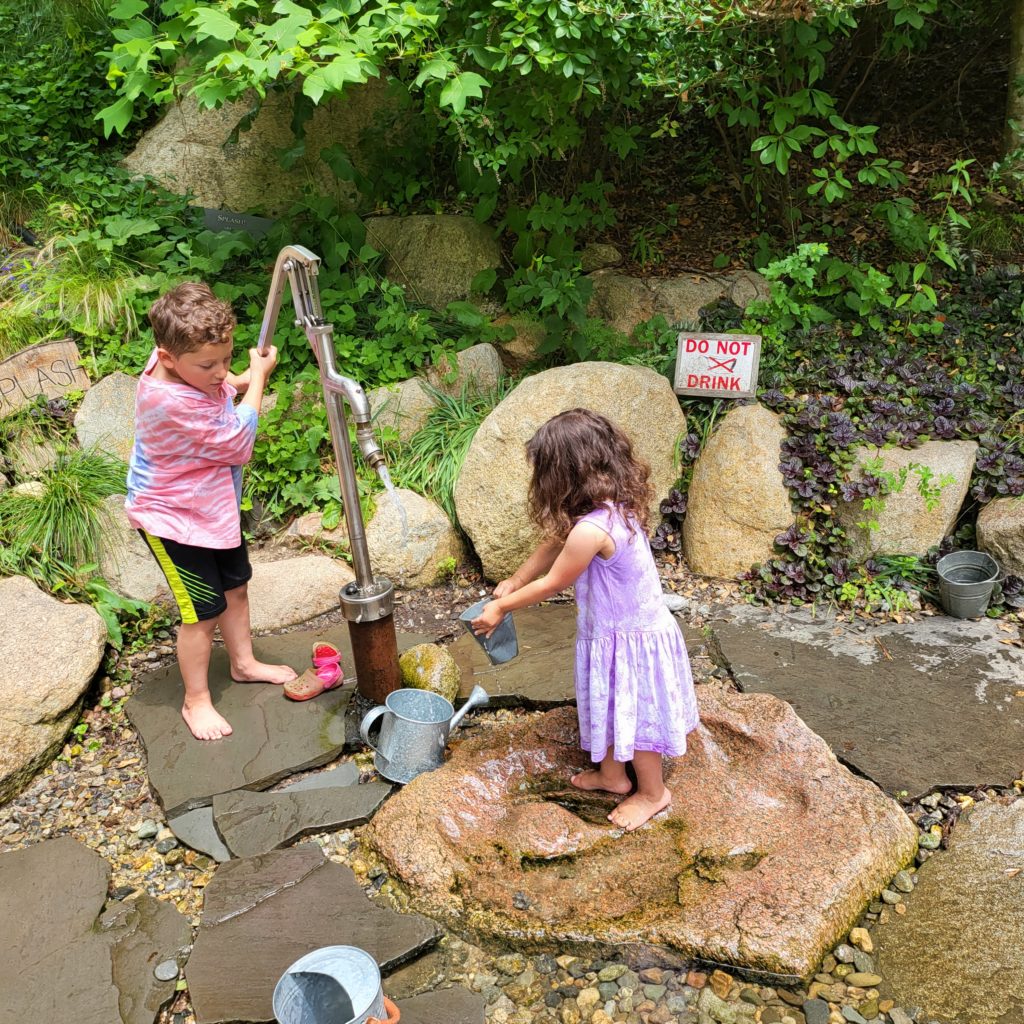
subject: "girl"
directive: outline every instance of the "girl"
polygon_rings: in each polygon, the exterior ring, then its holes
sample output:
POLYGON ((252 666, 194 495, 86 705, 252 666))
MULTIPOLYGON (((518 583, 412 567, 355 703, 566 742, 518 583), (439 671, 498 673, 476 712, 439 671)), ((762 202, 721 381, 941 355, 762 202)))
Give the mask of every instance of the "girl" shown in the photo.
POLYGON ((575 582, 578 609, 575 677, 581 743, 598 767, 571 777, 574 787, 626 795, 632 790, 625 763, 633 760, 638 789, 609 814, 609 821, 631 832, 670 805, 671 795, 664 783, 661 756, 680 756, 686 751, 686 735, 698 725, 697 706, 685 644, 678 627, 664 603, 658 575, 645 531, 650 491, 648 467, 634 456, 629 438, 607 418, 585 409, 572 409, 546 422, 526 445, 533 472, 529 490, 529 514, 548 537, 513 575, 496 586, 493 599, 471 624, 476 634, 490 635, 508 612, 549 599, 575 582))

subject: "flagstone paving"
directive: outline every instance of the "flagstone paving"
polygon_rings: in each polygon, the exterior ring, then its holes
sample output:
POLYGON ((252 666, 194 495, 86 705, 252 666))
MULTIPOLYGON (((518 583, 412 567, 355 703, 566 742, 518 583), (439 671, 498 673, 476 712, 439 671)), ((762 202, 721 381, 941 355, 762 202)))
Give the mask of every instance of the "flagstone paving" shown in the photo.
MULTIPOLYGON (((485 1002, 479 995, 457 987, 452 987, 422 994, 411 998, 395 1001, 401 1013, 401 1024, 483 1024, 485 1017, 485 1002)), ((387 991, 386 980, 383 988, 387 991)))
POLYGON ((130 903, 115 903, 103 914, 111 868, 101 856, 71 838, 62 838, 0 855, 0 1023, 13 1024, 71 1020, 84 1024, 152 1024, 163 1005, 174 995, 179 962, 192 937, 189 923, 172 906, 144 894, 130 903))
MULTIPOLYGON (((194 740, 181 718, 182 686, 180 671, 176 663, 144 679, 124 708, 147 750, 149 781, 167 815, 172 817, 195 807, 210 804, 214 795, 237 789, 266 789, 288 775, 327 763, 339 755, 357 736, 353 723, 346 721, 346 710, 354 689, 353 677, 346 675, 345 685, 304 703, 286 700, 279 686, 231 683, 226 651, 219 647, 213 653, 210 668, 210 687, 216 707, 234 727, 230 738, 206 743, 194 740)), ((342 665, 350 672, 353 661, 346 628, 299 632, 254 640, 255 656, 269 662, 291 664, 298 672, 308 667, 312 642, 326 638, 342 650, 342 665)), ((428 639, 418 634, 399 634, 400 651, 428 639)))
POLYGON ((441 934, 437 924, 417 914, 401 914, 370 902, 350 869, 327 859, 318 845, 303 844, 252 859, 234 860, 220 866, 206 890, 202 918, 185 973, 197 1023, 272 1021, 272 990, 289 966, 305 954, 320 947, 343 944, 357 946, 372 954, 385 972, 434 945, 441 934))
POLYGON ((908 901, 907 913, 874 927, 879 973, 884 977, 883 994, 893 993, 905 1005, 918 1005, 923 1011, 920 1020, 938 1019, 951 1024, 1024 1024, 1024 798, 1013 802, 987 801, 961 815, 945 854, 930 858, 919 870, 919 881, 908 901))
POLYGON ((1003 642, 1017 638, 1017 632, 1006 634, 994 620, 967 621, 941 616, 903 625, 878 625, 862 632, 853 624, 812 618, 807 611, 787 614, 738 609, 732 621, 714 623, 714 637, 723 659, 743 691, 772 693, 791 703, 800 717, 828 742, 838 757, 890 793, 922 794, 935 787, 1007 786, 1019 775, 1024 747, 1024 649, 1003 642))

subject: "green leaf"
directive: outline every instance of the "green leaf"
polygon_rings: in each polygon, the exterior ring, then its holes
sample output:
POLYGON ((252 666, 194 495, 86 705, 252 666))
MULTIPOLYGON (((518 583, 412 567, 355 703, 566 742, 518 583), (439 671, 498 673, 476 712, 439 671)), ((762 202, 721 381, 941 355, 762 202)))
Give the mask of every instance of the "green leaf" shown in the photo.
POLYGON ((149 4, 144 0, 120 0, 109 12, 111 17, 121 20, 130 20, 147 11, 149 4))
POLYGON ((231 18, 222 10, 214 8, 199 8, 192 14, 192 23, 196 30, 197 39, 213 38, 222 41, 233 41, 240 29, 240 25, 231 18))
POLYGON ((467 98, 482 98, 482 88, 490 85, 487 80, 473 72, 466 72, 456 76, 447 83, 441 93, 440 106, 450 106, 456 114, 460 114, 465 110, 467 98))
POLYGON ((102 109, 95 115, 95 119, 103 120, 104 137, 108 139, 113 131, 120 135, 130 122, 133 114, 133 102, 126 97, 122 97, 114 103, 102 109))

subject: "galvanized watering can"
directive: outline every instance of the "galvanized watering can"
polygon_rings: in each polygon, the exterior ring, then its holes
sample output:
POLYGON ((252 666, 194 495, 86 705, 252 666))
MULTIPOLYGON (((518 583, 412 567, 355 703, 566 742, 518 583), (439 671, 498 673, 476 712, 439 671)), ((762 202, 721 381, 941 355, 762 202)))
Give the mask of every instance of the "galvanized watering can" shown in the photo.
POLYGON ((400 1016, 398 1009, 383 993, 379 968, 373 957, 359 947, 341 945, 320 948, 304 956, 291 965, 276 985, 272 1000, 273 1012, 279 1024, 396 1024, 400 1016))
POLYGON ((374 764, 380 775, 393 782, 406 783, 422 773, 436 769, 443 763, 444 751, 450 735, 468 711, 487 704, 490 696, 477 684, 459 712, 455 712, 451 703, 436 693, 412 688, 405 688, 394 691, 386 698, 385 705, 374 708, 365 715, 360 726, 361 739, 375 751, 374 764), (381 719, 379 735, 376 744, 370 738, 370 730, 381 719))

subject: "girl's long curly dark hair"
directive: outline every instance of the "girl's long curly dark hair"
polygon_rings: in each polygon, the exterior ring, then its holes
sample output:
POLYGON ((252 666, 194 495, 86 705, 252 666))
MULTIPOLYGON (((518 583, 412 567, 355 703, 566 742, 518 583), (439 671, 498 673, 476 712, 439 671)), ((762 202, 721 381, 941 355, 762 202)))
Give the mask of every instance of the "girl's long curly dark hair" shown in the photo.
POLYGON ((631 442, 624 432, 604 416, 586 409, 576 408, 556 415, 541 426, 527 444, 527 455, 533 470, 528 497, 530 518, 547 534, 564 540, 578 519, 607 501, 620 505, 627 517, 635 519, 641 528, 646 528, 652 489, 648 481, 651 468, 634 454, 631 442))

